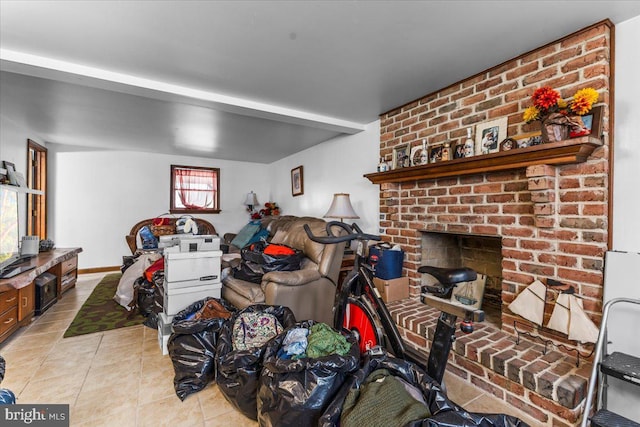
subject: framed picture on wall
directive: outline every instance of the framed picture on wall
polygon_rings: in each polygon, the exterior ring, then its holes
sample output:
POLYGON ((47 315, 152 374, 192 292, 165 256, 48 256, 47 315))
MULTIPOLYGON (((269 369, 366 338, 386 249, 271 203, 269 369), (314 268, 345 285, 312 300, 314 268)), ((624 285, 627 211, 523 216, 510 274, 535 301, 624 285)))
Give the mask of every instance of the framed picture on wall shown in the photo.
POLYGON ((11 185, 18 185, 16 174, 15 164, 11 162, 5 161, 3 161, 3 165, 7 172, 6 177, 11 185))
POLYGON ((304 194, 303 175, 303 166, 301 165, 291 170, 291 180, 292 196, 298 196, 304 194))
POLYGON ((495 120, 481 123, 476 126, 476 155, 495 153, 499 151, 499 142, 506 138, 507 124, 507 118, 506 117, 495 120))

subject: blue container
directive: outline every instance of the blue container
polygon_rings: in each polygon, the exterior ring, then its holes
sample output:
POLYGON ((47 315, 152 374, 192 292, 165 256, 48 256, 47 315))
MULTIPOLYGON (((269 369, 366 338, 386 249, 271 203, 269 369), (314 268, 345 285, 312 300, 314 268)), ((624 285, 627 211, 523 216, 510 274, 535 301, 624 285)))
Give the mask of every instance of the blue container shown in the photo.
POLYGON ((402 272, 404 256, 404 251, 400 250, 393 250, 377 247, 379 246, 372 246, 369 250, 369 256, 377 255, 378 259, 375 268, 375 277, 385 280, 388 280, 402 277, 402 272))

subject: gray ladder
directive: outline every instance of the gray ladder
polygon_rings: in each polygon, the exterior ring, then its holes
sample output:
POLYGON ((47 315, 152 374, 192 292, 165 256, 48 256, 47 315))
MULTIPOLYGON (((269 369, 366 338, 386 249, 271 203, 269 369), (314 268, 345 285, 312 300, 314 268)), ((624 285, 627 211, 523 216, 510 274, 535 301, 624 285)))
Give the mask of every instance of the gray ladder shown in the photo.
POLYGON ((613 305, 620 303, 627 303, 640 305, 640 299, 616 298, 607 302, 604 307, 602 321, 598 338, 592 371, 590 376, 587 397, 581 427, 587 427, 590 420, 592 427, 640 427, 639 423, 628 419, 606 409, 607 403, 607 377, 611 376, 635 385, 640 386, 640 357, 617 352, 607 354, 606 328, 610 310, 613 305), (596 382, 598 386, 598 397, 601 408, 591 417, 589 417, 593 403, 596 382))

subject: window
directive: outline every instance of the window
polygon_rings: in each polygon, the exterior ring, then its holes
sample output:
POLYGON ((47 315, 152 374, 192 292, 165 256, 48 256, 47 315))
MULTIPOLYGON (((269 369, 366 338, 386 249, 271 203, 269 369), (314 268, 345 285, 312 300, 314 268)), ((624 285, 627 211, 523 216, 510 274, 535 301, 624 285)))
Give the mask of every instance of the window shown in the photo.
POLYGON ((220 171, 218 168, 196 167, 171 165, 171 180, 170 213, 219 213, 219 189, 220 171))
POLYGON ((41 191, 45 194, 27 194, 27 226, 26 235, 38 236, 41 240, 47 238, 47 208, 46 201, 47 179, 47 149, 28 138, 27 143, 27 186, 32 189, 41 191))

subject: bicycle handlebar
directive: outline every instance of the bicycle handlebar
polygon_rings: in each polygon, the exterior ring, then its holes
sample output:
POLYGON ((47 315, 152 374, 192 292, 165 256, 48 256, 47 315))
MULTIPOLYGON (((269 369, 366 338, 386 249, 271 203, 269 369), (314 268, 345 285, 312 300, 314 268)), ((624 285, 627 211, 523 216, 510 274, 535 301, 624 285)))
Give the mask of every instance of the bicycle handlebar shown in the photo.
POLYGON ((361 232, 363 231, 354 223, 351 227, 347 224, 337 221, 332 221, 327 223, 326 228, 328 236, 314 236, 308 224, 304 224, 303 228, 310 239, 318 243, 327 244, 335 244, 350 241, 355 239, 360 240, 374 240, 378 241, 381 240, 381 236, 372 235, 361 232), (333 226, 338 226, 344 230, 349 234, 342 236, 335 236, 331 230, 333 226))

